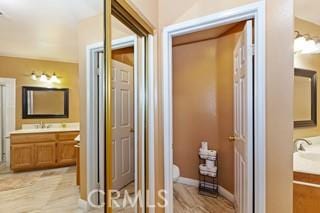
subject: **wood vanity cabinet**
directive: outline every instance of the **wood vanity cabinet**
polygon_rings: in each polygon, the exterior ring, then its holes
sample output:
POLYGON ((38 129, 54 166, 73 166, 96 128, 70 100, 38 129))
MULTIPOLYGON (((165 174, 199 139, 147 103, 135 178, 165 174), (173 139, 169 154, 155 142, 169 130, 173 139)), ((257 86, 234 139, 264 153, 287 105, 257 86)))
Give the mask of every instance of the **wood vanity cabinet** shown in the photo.
POLYGON ((74 145, 77 143, 73 141, 63 141, 57 144, 57 164, 60 165, 75 165, 76 161, 76 157, 74 145))
POLYGON ((21 168, 28 169, 30 169, 34 167, 34 153, 33 144, 18 144, 11 146, 11 169, 13 170, 21 168))
POLYGON ((37 169, 61 167, 66 166, 75 165, 76 161, 76 158, 74 145, 78 143, 73 140, 80 132, 57 132, 55 133, 39 133, 17 134, 11 134, 11 169, 14 171, 20 171, 37 169))

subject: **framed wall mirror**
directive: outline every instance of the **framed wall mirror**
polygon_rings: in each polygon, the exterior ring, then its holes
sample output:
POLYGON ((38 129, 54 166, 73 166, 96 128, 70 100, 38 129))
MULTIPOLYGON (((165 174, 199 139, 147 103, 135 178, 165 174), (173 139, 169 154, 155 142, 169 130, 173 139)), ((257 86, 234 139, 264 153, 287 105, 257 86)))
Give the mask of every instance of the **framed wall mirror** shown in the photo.
POLYGON ((304 127, 317 126, 317 86, 316 71, 295 68, 294 83, 294 128, 304 127))
POLYGON ((24 119, 55 118, 69 118, 69 89, 43 88, 45 87, 22 87, 22 113, 24 119))

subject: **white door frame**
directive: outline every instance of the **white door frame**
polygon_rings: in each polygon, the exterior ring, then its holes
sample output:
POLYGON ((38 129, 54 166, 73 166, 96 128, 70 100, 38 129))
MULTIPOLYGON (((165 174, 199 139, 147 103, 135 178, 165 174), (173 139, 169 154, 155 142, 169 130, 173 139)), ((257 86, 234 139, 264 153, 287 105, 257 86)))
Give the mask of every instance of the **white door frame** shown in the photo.
MULTIPOLYGON (((96 62, 93 61, 94 55, 98 52, 103 51, 104 47, 103 42, 99 42, 87 46, 86 55, 86 86, 87 88, 86 93, 87 97, 86 106, 87 111, 86 114, 86 129, 87 133, 86 142, 87 151, 86 149, 87 175, 87 196, 92 190, 97 189, 96 177, 97 171, 97 162, 95 157, 97 156, 97 148, 96 144, 90 143, 95 140, 94 133, 95 135, 94 124, 95 120, 94 119, 95 106, 92 104, 94 101, 94 96, 95 86, 94 82, 95 73, 94 73, 96 62)), ((100 170, 105 168, 100 164, 100 170)), ((102 149, 104 153, 104 148, 102 148, 102 149)), ((100 158, 101 160, 101 155, 100 158)))
POLYGON ((15 130, 16 128, 16 79, 10 78, 0 78, 0 84, 4 84, 4 94, 3 92, 4 98, 4 102, 6 103, 2 104, 5 106, 4 111, 4 122, 5 126, 0 128, 4 129, 3 130, 5 135, 3 135, 5 143, 5 162, 7 166, 10 166, 10 137, 9 133, 15 130))
POLYGON ((164 173, 166 196, 168 203, 165 209, 166 213, 173 213, 173 180, 172 175, 173 155, 172 151, 173 141, 173 135, 172 86, 172 38, 181 35, 224 25, 250 19, 255 19, 255 25, 254 32, 255 40, 255 59, 254 64, 255 68, 254 83, 254 145, 254 177, 255 181, 254 186, 255 190, 254 199, 254 212, 259 213, 266 213, 266 182, 265 178, 266 174, 266 150, 265 137, 266 109, 265 68, 266 64, 265 59, 265 6, 263 1, 254 3, 202 17, 165 27, 163 33, 163 117, 164 139, 164 173))

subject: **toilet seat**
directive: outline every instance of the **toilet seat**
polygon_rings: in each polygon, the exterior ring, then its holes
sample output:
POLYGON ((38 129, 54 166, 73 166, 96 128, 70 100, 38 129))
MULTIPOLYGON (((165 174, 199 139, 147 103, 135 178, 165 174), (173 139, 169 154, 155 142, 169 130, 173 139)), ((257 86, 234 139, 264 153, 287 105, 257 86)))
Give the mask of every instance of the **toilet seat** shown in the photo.
POLYGON ((180 175, 180 171, 179 167, 173 164, 173 168, 172 166, 173 170, 172 173, 173 171, 173 181, 177 181, 177 179, 178 179, 180 175))

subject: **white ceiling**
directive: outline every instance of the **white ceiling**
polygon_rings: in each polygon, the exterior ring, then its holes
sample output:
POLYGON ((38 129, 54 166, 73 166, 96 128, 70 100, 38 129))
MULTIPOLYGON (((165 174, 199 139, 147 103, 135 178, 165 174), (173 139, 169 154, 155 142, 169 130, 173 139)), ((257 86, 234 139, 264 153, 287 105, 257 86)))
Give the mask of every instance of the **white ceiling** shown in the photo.
POLYGON ((0 55, 12 56, 62 61, 73 62, 78 62, 78 23, 82 20, 102 13, 103 9, 103 0, 0 0, 0 10, 3 14, 0 18, 0 55))
POLYGON ((295 0, 295 16, 296 16, 300 18, 314 23, 318 25, 320 25, 320 17, 319 12, 320 4, 320 0, 295 0))

